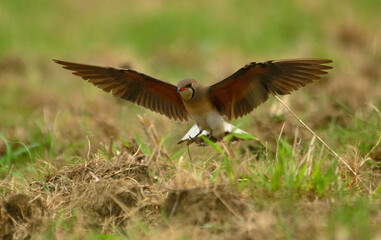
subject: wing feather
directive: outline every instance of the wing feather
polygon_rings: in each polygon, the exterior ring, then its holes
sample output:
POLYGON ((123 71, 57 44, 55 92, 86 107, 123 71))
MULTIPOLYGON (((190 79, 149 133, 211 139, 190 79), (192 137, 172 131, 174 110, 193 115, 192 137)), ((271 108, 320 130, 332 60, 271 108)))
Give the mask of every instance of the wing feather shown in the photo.
POLYGON ((325 59, 290 59, 288 60, 268 61, 259 63, 253 62, 248 64, 227 78, 211 86, 208 93, 211 101, 216 107, 221 114, 225 115, 230 119, 240 117, 250 112, 269 98, 269 94, 276 94, 283 95, 288 94, 298 89, 303 86, 321 78, 321 75, 327 74, 327 71, 333 67, 325 65, 333 61, 325 59))
POLYGON ((53 61, 63 66, 63 68, 70 70, 73 74, 81 77, 106 92, 111 92, 116 97, 118 97, 144 107, 173 119, 182 121, 188 119, 188 115, 180 96, 177 92, 176 86, 130 69, 120 69, 108 67, 103 67, 69 62, 58 60, 53 61))

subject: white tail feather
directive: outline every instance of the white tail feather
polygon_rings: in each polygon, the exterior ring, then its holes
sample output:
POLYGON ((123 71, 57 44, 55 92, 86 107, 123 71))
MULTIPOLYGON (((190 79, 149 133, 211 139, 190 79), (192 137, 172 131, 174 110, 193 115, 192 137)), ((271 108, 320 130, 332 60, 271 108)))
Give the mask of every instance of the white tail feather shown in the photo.
POLYGON ((225 133, 232 133, 243 134, 248 133, 231 124, 226 122, 224 122, 225 133))
MULTIPOLYGON (((205 130, 203 130, 200 134, 200 129, 197 124, 194 124, 190 129, 178 143, 179 144, 185 141, 188 141, 193 142, 198 139, 200 139, 200 136, 208 136, 209 134, 209 132, 205 130)), ((231 133, 243 134, 246 133, 246 132, 240 129, 229 123, 225 122, 224 123, 224 127, 225 135, 231 133)))
POLYGON ((194 124, 190 129, 183 137, 178 143, 178 144, 183 142, 185 141, 194 140, 196 137, 205 136, 209 134, 209 132, 205 130, 200 134, 200 130, 197 124, 194 124))

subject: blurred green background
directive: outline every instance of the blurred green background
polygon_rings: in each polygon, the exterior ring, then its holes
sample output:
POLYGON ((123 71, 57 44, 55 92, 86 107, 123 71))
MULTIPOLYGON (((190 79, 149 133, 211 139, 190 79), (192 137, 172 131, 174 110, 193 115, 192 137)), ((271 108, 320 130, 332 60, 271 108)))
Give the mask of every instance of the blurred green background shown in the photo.
MULTIPOLYGON (((119 151, 124 142, 138 141, 146 158, 153 156, 153 151, 136 114, 146 115, 152 119, 164 149, 182 171, 165 167, 154 169, 165 175, 164 185, 179 176, 187 180, 189 170, 186 147, 175 145, 189 125, 176 123, 160 115, 115 98, 80 79, 51 61, 55 59, 114 67, 127 66, 157 78, 174 83, 185 77, 191 76, 203 83, 210 84, 221 80, 249 62, 288 58, 327 58, 333 60, 333 68, 322 80, 308 86, 284 99, 290 107, 360 174, 365 184, 359 184, 349 171, 318 143, 312 144, 311 135, 272 98, 252 113, 232 122, 264 141, 275 142, 282 131, 282 145, 286 150, 284 166, 276 161, 274 155, 267 159, 267 152, 248 140, 235 145, 237 159, 231 158, 236 178, 213 172, 223 159, 211 148, 191 147, 198 184, 216 184, 207 176, 214 175, 228 181, 238 182, 242 171, 248 171, 248 185, 234 185, 241 191, 253 191, 249 197, 254 209, 259 205, 275 210, 270 214, 277 228, 267 225, 267 234, 277 233, 290 239, 294 236, 304 239, 311 229, 324 240, 327 235, 334 239, 379 237, 379 201, 373 201, 380 193, 380 169, 381 149, 379 145, 381 94, 381 0, 296 0, 292 1, 278 0, 269 1, 217 0, 202 1, 168 0, 133 1, 119 0, 67 0, 63 1, 45 0, 24 1, 18 0, 0 0, 0 188, 3 200, 11 192, 21 192, 28 188, 29 182, 44 179, 47 175, 101 156, 108 160, 109 146, 115 152, 119 151), (293 167, 308 158, 314 170, 310 175, 299 175, 300 166, 293 167), (278 176, 279 188, 265 192, 273 176, 278 176), (288 193, 297 195, 298 201, 281 205, 288 193), (331 184, 331 176, 323 174, 333 166, 336 184, 331 184), (293 181, 297 182, 300 176, 303 180, 299 187, 294 188, 293 181), (298 220, 290 227, 294 215, 298 220), (366 191, 368 186, 375 194, 366 191)), ((174 228, 164 220, 168 231, 171 235, 174 228)), ((159 182, 152 182, 153 187, 162 188, 159 182)), ((210 227, 211 235, 218 231, 210 227)))
MULTIPOLYGON (((249 62, 285 58, 312 57, 332 59, 334 68, 324 80, 295 93, 290 104, 313 127, 327 129, 331 122, 350 125, 345 119, 352 118, 355 113, 366 107, 365 103, 379 104, 381 97, 379 80, 381 56, 379 49, 381 13, 381 0, 353 1, 282 0, 268 1, 218 0, 204 1, 124 1, 118 0, 104 1, 76 0, 60 1, 38 0, 34 1, 1 1, 0 9, 0 131, 5 139, 28 144, 47 141, 40 139, 41 132, 49 132, 52 128, 55 135, 67 142, 62 149, 71 149, 84 137, 86 131, 105 132, 110 131, 118 137, 129 138, 140 128, 135 113, 146 114, 163 126, 159 134, 169 137, 171 144, 182 134, 171 121, 138 107, 117 100, 75 77, 52 62, 52 58, 84 63, 118 67, 127 66, 157 78, 176 83, 184 77, 191 76, 204 83, 211 83, 221 80, 249 62), (70 124, 78 125, 84 135, 68 131, 70 124), (91 126, 94 121, 103 122, 91 126)), ((266 115, 273 106, 271 100, 253 114, 238 120, 238 124, 263 138, 263 132, 272 131, 275 136, 280 128, 265 127, 263 123, 267 121, 266 115), (262 122, 252 122, 262 116, 262 122)), ((338 138, 332 138, 332 144, 349 140, 331 129, 327 136, 334 134, 338 138)), ((356 144, 358 135, 354 134, 351 144, 356 144)), ((52 149, 51 154, 58 155, 52 149)))
MULTIPOLYGON (((62 69, 50 60, 54 58, 63 60, 108 66, 127 66, 157 78, 176 83, 184 77, 191 76, 206 84, 221 80, 249 62, 273 59, 311 57, 332 59, 334 68, 325 79, 293 94, 289 104, 315 129, 323 129, 333 144, 357 144, 360 133, 351 135, 338 134, 337 128, 329 127, 331 123, 349 126, 354 114, 367 107, 365 103, 380 104, 381 92, 379 81, 381 56, 379 49, 381 13, 381 0, 353 1, 282 0, 268 1, 218 0, 204 1, 123 1, 119 0, 103 1, 76 0, 60 1, 38 0, 34 1, 1 1, 0 9, 0 132, 5 139, 26 144, 44 146, 51 140, 48 156, 61 156, 61 152, 67 151, 66 157, 73 155, 84 155, 86 151, 84 139, 89 132, 127 139, 143 133, 135 114, 146 114, 162 127, 158 135, 168 137, 171 147, 183 133, 177 129, 178 125, 157 114, 113 98, 62 69)), ((278 114, 272 99, 253 113, 236 121, 238 125, 264 139, 275 139, 281 128, 279 124, 271 125, 271 117, 278 114)))
POLYGON ((241 1, 120 1, 116 0, 106 1, 58 1, 39 0, 35 1, 2 1, 0 8, 0 57, 15 55, 24 59, 30 57, 37 57, 48 62, 50 58, 60 58, 78 60, 82 57, 94 62, 114 64, 117 60, 136 61, 146 66, 150 73, 163 77, 173 77, 177 80, 184 75, 206 75, 211 61, 232 61, 232 65, 240 66, 248 61, 289 57, 323 57, 341 60, 346 58, 341 55, 346 48, 340 41, 349 41, 354 44, 370 45, 374 52, 369 52, 369 58, 374 54, 377 47, 381 9, 379 0, 355 1, 319 1, 315 0, 301 1, 241 1), (118 59, 113 61, 107 58, 118 59))

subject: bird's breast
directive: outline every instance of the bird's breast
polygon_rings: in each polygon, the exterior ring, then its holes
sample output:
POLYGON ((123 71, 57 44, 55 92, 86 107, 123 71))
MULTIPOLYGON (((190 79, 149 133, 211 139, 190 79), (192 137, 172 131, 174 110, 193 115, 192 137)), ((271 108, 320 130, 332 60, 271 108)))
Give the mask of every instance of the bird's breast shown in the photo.
POLYGON ((198 102, 184 102, 184 104, 188 112, 199 127, 203 130, 211 130, 222 127, 224 121, 222 117, 213 105, 208 101, 200 101, 198 102))
POLYGON ((211 111, 215 111, 215 109, 209 101, 199 101, 197 102, 184 102, 184 104, 188 112, 192 115, 204 115, 209 112, 211 111))

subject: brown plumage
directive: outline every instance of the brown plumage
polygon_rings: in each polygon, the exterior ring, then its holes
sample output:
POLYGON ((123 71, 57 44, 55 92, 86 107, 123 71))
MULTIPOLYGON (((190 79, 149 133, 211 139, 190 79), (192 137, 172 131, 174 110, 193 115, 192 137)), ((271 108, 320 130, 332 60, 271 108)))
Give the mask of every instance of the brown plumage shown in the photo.
POLYGON ((189 118, 180 96, 177 92, 176 86, 130 69, 119 69, 108 67, 103 67, 81 64, 57 60, 53 60, 57 63, 61 65, 66 69, 73 71, 73 74, 79 76, 98 87, 106 92, 110 92, 111 91, 114 96, 124 99, 164 115, 172 119, 181 121, 189 118))
POLYGON ((253 62, 245 66, 227 78, 209 87, 209 95, 211 100, 221 114, 225 115, 230 119, 237 118, 249 113, 259 105, 267 100, 270 93, 282 95, 288 94, 313 81, 320 79, 320 75, 326 74, 326 70, 333 68, 324 64, 331 63, 331 60, 317 59, 291 59, 289 60, 268 61, 259 63, 253 62))
POLYGON ((197 128, 192 132, 188 132, 182 140, 193 139, 205 130, 212 136, 219 139, 227 132, 233 131, 232 126, 224 121, 221 116, 225 115, 229 119, 237 118, 247 114, 269 98, 270 94, 284 95, 292 92, 307 84, 319 79, 332 67, 325 65, 333 61, 322 59, 291 59, 283 60, 250 63, 223 80, 209 87, 201 84, 192 78, 187 78, 180 81, 177 86, 133 70, 94 66, 57 60, 55 62, 98 87, 107 92, 111 91, 114 96, 127 100, 173 119, 182 121, 191 118, 196 122, 197 128))

